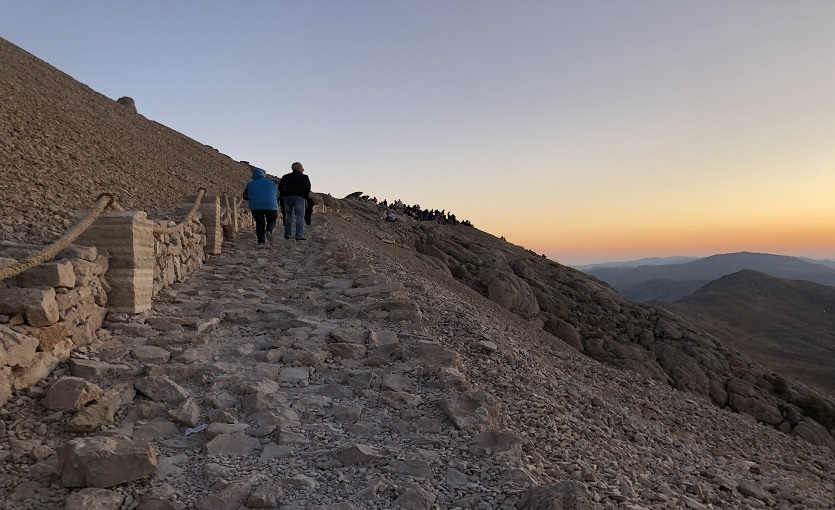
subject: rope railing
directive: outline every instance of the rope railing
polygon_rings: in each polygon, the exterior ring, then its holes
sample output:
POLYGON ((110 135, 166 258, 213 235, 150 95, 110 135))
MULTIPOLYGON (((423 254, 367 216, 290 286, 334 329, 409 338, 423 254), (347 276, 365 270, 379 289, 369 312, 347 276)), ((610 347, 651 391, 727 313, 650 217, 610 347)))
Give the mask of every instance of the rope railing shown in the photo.
POLYGON ((91 226, 106 208, 117 208, 114 197, 108 193, 102 193, 96 199, 96 205, 82 222, 65 234, 51 245, 21 261, 13 265, 0 270, 0 281, 17 275, 31 268, 52 258, 75 240, 91 226))
POLYGON ((222 197, 223 195, 223 207, 221 217, 221 225, 229 225, 232 220, 232 212, 230 209, 229 197, 227 192, 223 192, 222 197))
POLYGON ((153 234, 170 234, 175 233, 183 229, 183 228, 193 217, 196 213, 206 192, 206 188, 200 187, 195 202, 192 208, 185 218, 178 224, 172 227, 164 227, 158 226, 153 228, 153 234))

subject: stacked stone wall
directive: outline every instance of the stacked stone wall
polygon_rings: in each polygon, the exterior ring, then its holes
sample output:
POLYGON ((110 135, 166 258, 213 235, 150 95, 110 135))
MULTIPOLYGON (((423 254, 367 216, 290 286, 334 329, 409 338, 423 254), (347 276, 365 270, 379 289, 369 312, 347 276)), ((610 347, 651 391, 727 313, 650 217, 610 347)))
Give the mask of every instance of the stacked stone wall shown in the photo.
MULTIPOLYGON (((155 262, 153 272, 153 286, 152 295, 156 296, 160 291, 176 282, 182 282, 193 272, 201 267, 205 258, 205 247, 207 243, 206 228, 200 221, 200 214, 197 214, 180 229, 173 233, 154 233, 153 248, 155 262)), ((176 223, 164 220, 156 221, 158 227, 173 227, 176 223)))
MULTIPOLYGON (((48 375, 57 364, 69 358, 74 349, 88 345, 96 338, 106 318, 141 316, 150 311, 152 297, 173 283, 185 281, 190 274, 201 267, 207 255, 219 254, 228 221, 222 214, 219 197, 204 197, 196 213, 179 224, 168 219, 150 221, 144 211, 111 211, 102 214, 92 226, 49 262, 34 267, 18 275, 0 281, 0 406, 9 400, 13 392, 30 387, 48 375)), ((6 267, 44 247, 15 245, 3 247, 2 252, 12 258, 0 258, 0 267, 6 267)), ((233 229, 252 225, 251 215, 243 213, 240 203, 236 211, 239 222, 233 229)), ((183 205, 183 211, 192 210, 196 197, 187 197, 183 205)))
POLYGON ((19 275, 0 282, 0 406, 8 401, 13 391, 24 389, 40 381, 60 362, 67 359, 73 349, 90 344, 95 339, 107 312, 107 292, 109 288, 105 277, 109 264, 107 255, 92 247, 72 245, 57 255, 53 261, 39 265, 19 275))

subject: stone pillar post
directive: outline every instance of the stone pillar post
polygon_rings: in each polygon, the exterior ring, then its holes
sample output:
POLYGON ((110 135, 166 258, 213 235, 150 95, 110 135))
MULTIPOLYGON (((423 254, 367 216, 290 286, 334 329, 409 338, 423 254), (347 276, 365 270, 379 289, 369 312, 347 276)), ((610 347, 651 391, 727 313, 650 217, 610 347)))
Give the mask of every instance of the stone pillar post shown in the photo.
POLYGON ((238 216, 237 197, 231 197, 232 220, 234 228, 233 230, 236 235, 240 228, 239 218, 238 216))
POLYGON ((111 289, 107 294, 108 312, 131 313, 141 313, 150 310, 152 306, 153 277, 155 260, 154 251, 153 222, 147 219, 147 212, 139 211, 103 212, 95 223, 75 241, 75 244, 94 246, 110 253, 109 268, 105 275, 107 281, 111 289))
MULTIPOLYGON (((221 214, 220 197, 215 195, 204 195, 197 212, 201 215, 200 223, 205 227, 206 244, 204 249, 205 253, 215 255, 220 255, 223 238, 223 233, 221 219, 221 214)), ((196 200, 197 196, 193 195, 185 198, 183 205, 183 210, 187 212, 191 210, 196 200)))

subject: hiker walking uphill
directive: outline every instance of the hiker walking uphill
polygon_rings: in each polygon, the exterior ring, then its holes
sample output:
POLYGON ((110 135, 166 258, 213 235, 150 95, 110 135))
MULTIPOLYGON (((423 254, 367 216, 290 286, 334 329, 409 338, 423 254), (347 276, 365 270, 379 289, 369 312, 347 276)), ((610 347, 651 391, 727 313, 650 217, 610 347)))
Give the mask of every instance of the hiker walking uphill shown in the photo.
POLYGON ((264 170, 250 165, 252 173, 252 180, 247 184, 243 194, 243 199, 248 200, 249 208, 256 224, 256 231, 257 243, 259 247, 264 246, 266 238, 272 243, 272 234, 277 222, 278 203, 277 198, 277 185, 271 180, 266 178, 264 170))
POLYGON ((282 198, 285 210, 284 227, 284 239, 290 239, 293 235, 293 227, 295 223, 295 237, 296 241, 307 240, 304 234, 305 222, 305 211, 307 202, 311 189, 311 184, 308 176, 304 175, 304 169, 301 163, 296 162, 291 165, 292 171, 281 178, 278 188, 282 198))

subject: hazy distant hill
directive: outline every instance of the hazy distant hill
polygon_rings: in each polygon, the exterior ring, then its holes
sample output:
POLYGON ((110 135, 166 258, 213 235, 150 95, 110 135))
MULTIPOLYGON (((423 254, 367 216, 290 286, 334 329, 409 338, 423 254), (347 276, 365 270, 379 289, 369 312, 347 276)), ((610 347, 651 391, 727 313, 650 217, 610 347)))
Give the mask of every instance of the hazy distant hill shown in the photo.
POLYGON ((762 272, 779 278, 810 281, 825 285, 835 285, 835 269, 819 263, 808 262, 797 257, 745 252, 716 255, 685 263, 650 266, 646 265, 633 268, 603 268, 591 269, 584 272, 600 279, 611 285, 627 298, 637 300, 674 301, 692 293, 694 282, 708 282, 738 271, 749 269, 762 272))
POLYGON ((799 257, 800 259, 808 262, 820 264, 835 269, 835 260, 819 260, 811 259, 803 257, 799 257))
POLYGON ((777 278, 756 271, 744 270, 723 277, 708 284, 692 295, 665 306, 709 331, 726 345, 733 347, 775 371, 819 387, 835 395, 835 287, 804 281, 794 281, 777 278))
POLYGON ((669 257, 651 257, 628 261, 608 262, 595 264, 583 265, 575 265, 571 266, 578 270, 585 271, 596 268, 610 267, 627 268, 636 267, 644 265, 656 266, 661 265, 678 264, 698 260, 698 257, 680 256, 671 256, 669 257))
POLYGON ((672 302, 689 295, 697 291, 709 282, 708 280, 684 280, 680 281, 665 279, 653 279, 632 284, 632 283, 623 284, 615 287, 620 293, 632 300, 637 301, 655 301, 672 302))

